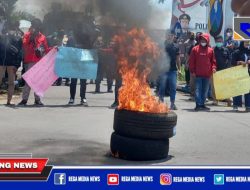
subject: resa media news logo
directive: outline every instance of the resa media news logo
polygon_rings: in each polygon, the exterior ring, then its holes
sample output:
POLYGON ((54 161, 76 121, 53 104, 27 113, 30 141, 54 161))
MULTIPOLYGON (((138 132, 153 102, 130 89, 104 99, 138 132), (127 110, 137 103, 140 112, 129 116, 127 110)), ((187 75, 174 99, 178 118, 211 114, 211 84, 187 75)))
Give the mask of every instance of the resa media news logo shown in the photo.
POLYGON ((171 185, 172 183, 172 175, 168 173, 164 173, 166 174, 161 174, 160 177, 160 184, 163 185, 171 185))
POLYGON ((54 176, 54 184, 57 185, 66 185, 66 174, 64 173, 55 173, 54 176))
POLYGON ((119 174, 108 174, 107 177, 107 184, 110 185, 119 185, 119 174))
POLYGON ((233 39, 237 41, 239 41, 250 40, 250 17, 235 17, 234 20, 234 28, 233 39))

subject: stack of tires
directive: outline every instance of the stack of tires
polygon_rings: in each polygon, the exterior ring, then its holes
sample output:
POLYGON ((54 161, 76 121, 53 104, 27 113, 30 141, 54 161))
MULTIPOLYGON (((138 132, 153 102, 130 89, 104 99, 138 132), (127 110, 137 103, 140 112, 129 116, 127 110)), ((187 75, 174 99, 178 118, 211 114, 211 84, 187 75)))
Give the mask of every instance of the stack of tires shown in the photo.
POLYGON ((127 160, 142 161, 157 160, 164 159, 168 157, 169 147, 169 138, 175 136, 176 132, 177 116, 174 112, 157 114, 153 113, 136 112, 132 111, 122 110, 115 110, 114 119, 114 123, 113 127, 115 132, 112 134, 110 146, 112 155, 115 157, 127 160))

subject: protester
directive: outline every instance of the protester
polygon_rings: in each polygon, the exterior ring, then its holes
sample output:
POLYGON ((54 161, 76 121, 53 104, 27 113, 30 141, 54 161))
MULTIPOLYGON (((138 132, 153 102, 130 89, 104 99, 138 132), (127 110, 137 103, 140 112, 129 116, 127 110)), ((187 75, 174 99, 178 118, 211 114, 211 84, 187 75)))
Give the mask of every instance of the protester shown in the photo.
MULTIPOLYGON (((55 32, 51 35, 47 37, 48 43, 50 47, 55 47, 53 46, 62 47, 67 46, 68 40, 68 38, 64 30, 62 29, 61 29, 56 32, 55 32)), ((63 85, 62 84, 62 79, 60 76, 55 83, 54 84, 54 85, 59 86, 63 85)), ((66 78, 65 85, 65 86, 69 86, 69 78, 66 78)))
MULTIPOLYGON (((80 104, 86 107, 88 106, 87 100, 86 97, 87 79, 80 79, 80 95, 81 99, 80 104)), ((68 103, 69 105, 73 105, 75 102, 75 98, 77 86, 77 83, 78 79, 74 78, 71 79, 70 90, 70 99, 68 103)), ((76 43, 73 32, 70 32, 68 41, 67 46, 68 47, 76 47, 76 43)), ((86 49, 92 49, 88 46, 90 46, 86 36, 85 36, 87 44, 81 44, 80 43, 79 48, 86 49)))
MULTIPOLYGON (((217 71, 220 71, 229 68, 231 65, 230 52, 228 48, 224 46, 224 41, 222 36, 218 36, 214 38, 216 39, 215 40, 216 46, 214 49, 215 55, 217 66, 217 71)), ((228 106, 231 106, 232 101, 229 99, 226 101, 228 102, 228 106)), ((216 98, 214 97, 213 96, 214 100, 214 105, 218 105, 218 101, 214 99, 216 98)))
POLYGON ((195 80, 196 80, 195 76, 191 74, 189 67, 190 63, 189 62, 189 57, 193 48, 197 45, 199 45, 200 41, 200 37, 202 34, 202 32, 197 32, 195 36, 195 44, 191 46, 187 52, 188 56, 187 62, 188 64, 189 73, 190 77, 190 83, 189 81, 190 89, 190 93, 191 97, 189 99, 190 101, 194 101, 195 99, 195 80))
MULTIPOLYGON (((24 67, 26 72, 30 69, 38 62, 39 62, 44 55, 49 52, 50 49, 49 49, 46 37, 41 33, 41 29, 42 23, 39 19, 33 19, 31 23, 31 27, 28 32, 24 35, 23 41, 24 59, 24 67)), ((21 106, 25 106, 27 103, 29 98, 30 90, 31 90, 30 86, 26 83, 24 87, 22 97, 22 101, 18 104, 21 106)), ((35 100, 34 104, 38 106, 43 106, 43 104, 41 101, 40 97, 36 94, 34 94, 35 98, 35 100)))
POLYGON ((169 86, 170 102, 171 102, 170 109, 173 110, 177 110, 177 108, 175 104, 176 95, 177 81, 177 72, 180 73, 181 73, 180 68, 181 70, 180 55, 179 48, 177 44, 176 45, 177 40, 176 36, 174 34, 168 33, 167 40, 165 43, 166 45, 165 50, 170 59, 170 70, 164 73, 160 76, 159 94, 159 98, 161 102, 164 102, 165 93, 167 81, 168 81, 169 86))
POLYGON ((184 45, 185 47, 185 78, 187 87, 190 87, 190 77, 189 62, 189 57, 191 50, 195 45, 197 43, 195 39, 195 34, 192 32, 190 32, 189 36, 190 36, 188 40, 186 41, 184 45))
POLYGON ((118 107, 119 105, 119 90, 122 86, 122 77, 119 71, 120 71, 120 67, 118 61, 118 57, 117 50, 120 48, 116 47, 119 45, 119 40, 117 38, 118 36, 122 36, 126 31, 126 24, 122 24, 119 26, 118 27, 116 31, 116 35, 113 38, 110 44, 110 48, 112 48, 113 49, 114 57, 115 66, 114 67, 115 72, 114 76, 115 80, 115 99, 113 103, 110 107, 114 109, 118 107))
POLYGON ((219 71, 229 68, 231 66, 230 59, 230 53, 228 49, 228 48, 223 45, 224 44, 223 42, 223 38, 222 36, 219 36, 215 37, 215 39, 216 47, 214 49, 215 55, 217 66, 217 71, 219 71))
POLYGON ((15 87, 14 83, 17 69, 20 67, 22 59, 22 34, 18 29, 16 23, 8 23, 7 25, 7 29, 6 33, 0 36, 0 87, 2 83, 2 79, 4 75, 6 70, 7 70, 8 76, 8 93, 7 104, 8 106, 13 105, 15 105, 11 102, 15 87))
MULTIPOLYGON (((234 52, 233 57, 232 65, 235 66, 239 65, 248 66, 249 76, 250 74, 250 51, 249 46, 250 48, 250 42, 248 41, 243 41, 240 43, 240 47, 234 52)), ((233 107, 234 111, 238 111, 239 107, 242 107, 243 103, 242 98, 242 96, 238 96, 233 98, 233 107)), ((244 95, 245 98, 245 102, 246 112, 250 112, 250 93, 244 95)))
POLYGON ((114 69, 115 64, 115 60, 113 50, 110 45, 110 43, 107 45, 105 45, 105 44, 102 37, 99 37, 97 40, 96 44, 95 42, 95 48, 99 49, 98 50, 98 66, 97 77, 95 82, 96 86, 95 92, 98 93, 100 93, 100 85, 103 78, 105 74, 107 78, 107 92, 109 93, 113 93, 112 87, 113 83, 113 74, 112 70, 114 69))
POLYGON ((190 65, 190 71, 192 75, 196 77, 195 85, 196 87, 195 95, 196 103, 195 111, 198 111, 205 110, 207 111, 211 109, 207 107, 206 108, 205 103, 208 94, 209 86, 209 82, 212 75, 212 74, 216 72, 216 63, 214 51, 213 49, 209 47, 210 45, 210 38, 208 34, 202 34, 199 39, 200 43, 200 44, 196 46, 192 49, 189 61, 190 65))

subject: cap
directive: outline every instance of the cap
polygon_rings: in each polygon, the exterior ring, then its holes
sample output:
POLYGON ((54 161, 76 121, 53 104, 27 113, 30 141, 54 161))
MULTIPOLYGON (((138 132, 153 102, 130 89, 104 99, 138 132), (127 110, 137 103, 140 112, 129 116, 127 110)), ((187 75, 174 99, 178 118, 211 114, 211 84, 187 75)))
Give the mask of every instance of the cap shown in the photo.
POLYGON ((182 14, 179 18, 179 20, 186 20, 190 21, 191 19, 191 17, 187 14, 182 14))

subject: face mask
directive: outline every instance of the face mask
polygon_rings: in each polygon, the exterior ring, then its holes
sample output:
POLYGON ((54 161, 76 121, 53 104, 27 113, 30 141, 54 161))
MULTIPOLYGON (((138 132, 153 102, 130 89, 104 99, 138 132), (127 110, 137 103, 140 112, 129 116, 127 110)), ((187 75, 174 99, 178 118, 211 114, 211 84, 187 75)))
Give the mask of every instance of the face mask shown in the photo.
POLYGON ((207 45, 207 43, 201 43, 201 46, 206 47, 207 45))
POLYGON ((217 44, 216 42, 216 46, 219 48, 220 48, 224 45, 223 44, 222 42, 218 42, 217 44))

